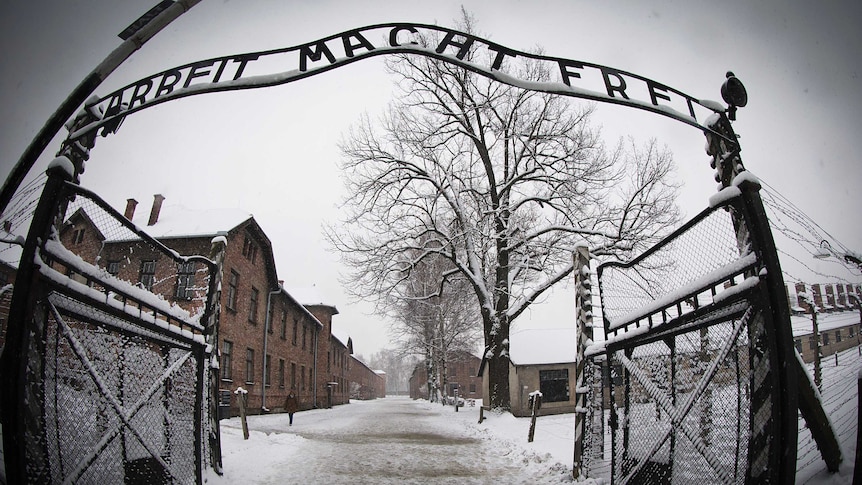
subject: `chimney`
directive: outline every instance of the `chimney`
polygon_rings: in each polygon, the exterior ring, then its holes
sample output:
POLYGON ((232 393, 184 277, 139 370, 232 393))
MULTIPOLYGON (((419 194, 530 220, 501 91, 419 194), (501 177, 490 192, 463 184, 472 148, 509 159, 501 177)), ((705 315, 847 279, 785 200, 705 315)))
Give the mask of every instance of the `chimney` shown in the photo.
POLYGON ((162 204, 165 199, 163 195, 159 194, 155 194, 153 204, 147 225, 151 226, 157 223, 159 217, 160 211, 162 204))
POLYGON ((136 207, 138 203, 134 198, 127 199, 127 204, 125 209, 124 216, 127 220, 131 221, 134 215, 136 207))

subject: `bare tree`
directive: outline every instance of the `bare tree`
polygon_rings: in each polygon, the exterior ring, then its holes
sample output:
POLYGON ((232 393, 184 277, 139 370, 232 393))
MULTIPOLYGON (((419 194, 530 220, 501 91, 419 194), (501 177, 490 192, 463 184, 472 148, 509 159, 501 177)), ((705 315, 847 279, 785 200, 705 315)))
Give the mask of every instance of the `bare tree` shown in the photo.
POLYGON ((420 355, 425 364, 429 400, 435 401, 440 390, 447 387, 447 368, 450 356, 464 352, 473 353, 480 335, 480 318, 471 289, 463 279, 449 278, 446 285, 440 286, 445 274, 454 268, 449 261, 438 256, 423 258, 411 269, 405 280, 388 295, 390 314, 394 322, 390 330, 398 349, 405 355, 420 355))
MULTIPOLYGON (((586 242, 594 255, 624 259, 651 243, 680 220, 675 204, 676 186, 669 180, 673 169, 672 155, 652 141, 640 147, 631 139, 608 152, 589 122, 594 106, 577 104, 558 96, 503 85, 438 59, 406 54, 390 58, 386 66, 396 77, 401 93, 375 125, 367 116, 360 120, 341 145, 348 192, 342 230, 330 226, 326 235, 351 269, 351 289, 359 296, 386 300, 399 291, 423 261, 441 257, 450 265, 438 282, 438 294, 455 278, 467 282, 483 325, 490 406, 509 410, 509 325, 535 300, 572 272, 572 252, 577 244, 586 242)), ((552 74, 533 61, 517 58, 501 68, 521 79, 547 82, 552 74)), ((464 12, 460 29, 474 34, 474 20, 464 12)), ((435 39, 426 39, 429 46, 437 45, 435 39)), ((464 60, 474 60, 470 51, 464 60)))
POLYGON ((385 348, 371 355, 368 365, 373 369, 378 369, 383 370, 386 374, 386 391, 387 395, 394 394, 403 394, 409 392, 409 379, 414 368, 417 362, 415 358, 405 355, 397 349, 385 348))

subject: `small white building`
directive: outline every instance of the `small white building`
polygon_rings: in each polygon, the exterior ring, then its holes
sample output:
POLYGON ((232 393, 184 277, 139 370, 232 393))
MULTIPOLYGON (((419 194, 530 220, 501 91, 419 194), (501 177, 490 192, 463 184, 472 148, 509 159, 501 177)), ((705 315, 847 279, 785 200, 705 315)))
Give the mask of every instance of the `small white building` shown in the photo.
POLYGON ((529 401, 529 394, 539 389, 542 394, 542 405, 538 415, 570 413, 575 412, 575 363, 577 351, 576 328, 560 328, 558 329, 525 329, 510 334, 510 370, 509 374, 511 407, 512 414, 516 416, 529 416, 531 412, 529 401))

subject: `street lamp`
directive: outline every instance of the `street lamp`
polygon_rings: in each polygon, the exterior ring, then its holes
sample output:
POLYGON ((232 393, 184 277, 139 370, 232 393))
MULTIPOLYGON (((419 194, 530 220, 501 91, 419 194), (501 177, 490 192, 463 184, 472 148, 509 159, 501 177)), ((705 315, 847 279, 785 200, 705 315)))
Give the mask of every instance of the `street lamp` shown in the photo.
POLYGON ((814 253, 814 257, 818 259, 827 259, 831 257, 842 259, 846 262, 856 265, 858 269, 862 270, 862 254, 856 253, 852 251, 840 252, 833 249, 827 240, 822 240, 819 246, 814 253))

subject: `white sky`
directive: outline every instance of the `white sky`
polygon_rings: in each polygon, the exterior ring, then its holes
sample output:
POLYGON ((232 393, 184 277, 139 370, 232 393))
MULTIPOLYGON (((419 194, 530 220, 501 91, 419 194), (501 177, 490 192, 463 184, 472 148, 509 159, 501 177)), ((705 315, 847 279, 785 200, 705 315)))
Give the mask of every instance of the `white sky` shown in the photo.
MULTIPOLYGON (((733 70, 747 87, 750 105, 739 110, 735 129, 741 137, 745 166, 787 197, 845 245, 862 253, 862 232, 856 212, 862 200, 858 190, 862 172, 855 146, 862 120, 858 59, 862 53, 862 5, 857 2, 631 1, 609 3, 589 1, 405 1, 395 2, 204 0, 145 45, 96 91, 99 95, 168 68, 202 59, 302 44, 342 31, 382 22, 436 23, 453 28, 462 3, 476 16, 482 36, 517 51, 541 46, 547 55, 597 63, 642 75, 698 98, 720 100, 719 88, 727 70, 733 70)), ((356 352, 367 356, 387 344, 385 323, 366 314, 370 306, 350 303, 340 286, 338 256, 325 251, 319 232, 322 221, 336 221, 342 187, 335 144, 364 111, 377 116, 390 98, 391 86, 380 59, 370 59, 288 85, 248 91, 208 94, 166 103, 128 117, 118 134, 99 139, 81 181, 121 210, 130 196, 139 201, 138 211, 148 211, 154 193, 166 195, 166 206, 241 208, 252 213, 273 241, 278 273, 288 288, 313 286, 338 307, 335 326, 353 337, 356 352)), ((80 80, 121 41, 115 35, 158 1, 65 0, 46 1, 11 0, 0 17, 0 101, 5 119, 0 135, 0 175, 3 179, 40 127, 80 80)), ((599 115, 609 142, 629 133, 641 141, 654 136, 674 150, 682 192, 681 203, 689 217, 705 207, 715 188, 700 132, 678 122, 628 108, 601 105, 599 115)), ((574 296, 563 287, 550 300, 521 318, 519 328, 572 326, 574 296)), ((53 156, 66 133, 61 133, 40 160, 39 172, 53 156)))

